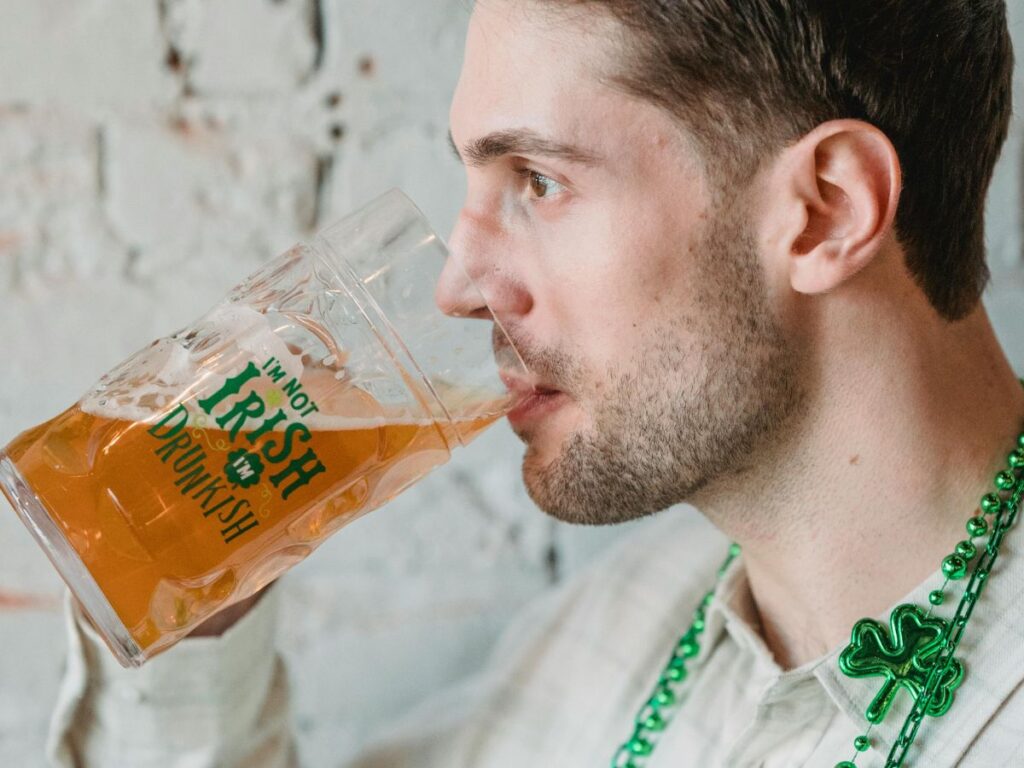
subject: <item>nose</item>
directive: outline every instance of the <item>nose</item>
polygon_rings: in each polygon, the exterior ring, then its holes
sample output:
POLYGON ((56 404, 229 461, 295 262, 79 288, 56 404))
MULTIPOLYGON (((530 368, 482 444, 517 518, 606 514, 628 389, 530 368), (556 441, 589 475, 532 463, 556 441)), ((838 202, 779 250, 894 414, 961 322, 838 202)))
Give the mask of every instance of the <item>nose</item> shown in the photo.
POLYGON ((532 306, 532 299, 527 289, 515 275, 513 254, 509 253, 508 238, 490 228, 479 218, 463 209, 448 240, 449 254, 435 290, 435 302, 441 311, 452 317, 466 317, 514 322, 527 314, 532 306))
POLYGON ((463 255, 455 250, 457 226, 449 240, 449 253, 435 289, 435 303, 442 312, 451 317, 472 317, 482 319, 492 319, 484 296, 471 279, 463 255))

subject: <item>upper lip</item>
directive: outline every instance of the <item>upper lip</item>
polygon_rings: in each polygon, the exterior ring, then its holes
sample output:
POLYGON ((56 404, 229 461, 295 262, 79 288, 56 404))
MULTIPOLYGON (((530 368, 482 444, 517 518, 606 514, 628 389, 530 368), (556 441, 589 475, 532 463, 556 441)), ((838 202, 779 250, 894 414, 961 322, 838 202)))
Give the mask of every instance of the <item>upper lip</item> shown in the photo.
POLYGON ((528 380, 515 374, 505 371, 499 371, 499 375, 507 388, 514 394, 520 395, 543 394, 558 392, 556 388, 548 386, 541 382, 528 380))

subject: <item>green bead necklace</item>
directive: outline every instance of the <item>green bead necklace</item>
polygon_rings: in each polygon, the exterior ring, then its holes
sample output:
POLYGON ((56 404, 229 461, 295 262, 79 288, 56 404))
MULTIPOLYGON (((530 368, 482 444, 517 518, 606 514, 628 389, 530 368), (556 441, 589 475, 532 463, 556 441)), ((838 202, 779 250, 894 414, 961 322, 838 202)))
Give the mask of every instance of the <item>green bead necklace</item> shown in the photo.
MULTIPOLYGON (((889 616, 889 628, 872 619, 861 619, 852 628, 850 644, 840 653, 838 664, 844 675, 855 678, 881 675, 884 679, 881 689, 866 709, 867 729, 855 738, 852 759, 839 762, 834 768, 856 768, 856 758, 871 746, 870 733, 873 726, 883 721, 900 689, 905 689, 916 699, 886 759, 885 768, 901 768, 926 715, 936 717, 945 714, 952 705, 954 694, 964 678, 964 665, 954 655, 994 563, 1006 531, 1013 525, 1024 498, 1024 431, 1017 437, 1017 447, 1008 455, 1008 467, 995 475, 995 492, 987 492, 980 501, 980 514, 971 517, 965 525, 969 538, 959 542, 952 553, 944 557, 940 568, 945 580, 941 588, 930 593, 927 612, 912 604, 898 605, 889 616), (932 609, 945 601, 947 585, 965 579, 971 562, 978 556, 952 620, 930 616, 932 609), (978 538, 988 535, 984 543, 975 543, 978 538)), ((703 595, 691 623, 674 648, 652 692, 635 717, 632 735, 619 747, 611 761, 611 768, 643 768, 684 698, 682 688, 688 676, 687 663, 698 654, 707 612, 714 596, 714 588, 703 595)), ((734 542, 718 571, 716 585, 741 550, 734 542)))

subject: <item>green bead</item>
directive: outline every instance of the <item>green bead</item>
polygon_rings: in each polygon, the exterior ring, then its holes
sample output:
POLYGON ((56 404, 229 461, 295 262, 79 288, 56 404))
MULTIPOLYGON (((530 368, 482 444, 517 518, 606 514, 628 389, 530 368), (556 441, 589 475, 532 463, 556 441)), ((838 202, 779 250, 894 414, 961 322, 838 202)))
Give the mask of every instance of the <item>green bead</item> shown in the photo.
POLYGON ((695 618, 692 627, 697 633, 703 632, 706 626, 705 619, 701 617, 702 618, 695 618))
POLYGON ((632 753, 636 755, 649 755, 653 750, 653 744, 648 740, 639 736, 633 736, 627 744, 627 749, 632 753))
POLYGON ((663 730, 666 726, 666 722, 662 716, 658 712, 654 712, 646 717, 642 722, 643 727, 650 731, 658 732, 663 730))
POLYGON ((863 752, 867 750, 870 745, 870 741, 866 735, 858 735, 854 741, 854 745, 855 749, 859 752, 863 752))
MULTIPOLYGON (((730 556, 735 557, 740 554, 741 548, 738 543, 733 543, 730 545, 729 554, 730 556)), ((1022 439, 1024 439, 1024 435, 1021 435, 1022 439)), ((1021 444, 1024 446, 1024 443, 1021 444)))
POLYGON ((678 645, 678 653, 684 658, 691 658, 696 656, 699 652, 700 648, 698 643, 693 639, 685 639, 678 645))
POLYGON ((664 671, 663 676, 664 679, 672 682, 679 682, 686 678, 688 672, 682 667, 672 667, 670 666, 664 671))
POLYGON ((968 560, 972 559, 976 554, 976 547, 971 541, 964 540, 956 544, 955 553, 968 560))
POLYGON ((1019 448, 1008 455, 1008 462, 1009 466, 1014 469, 1024 468, 1024 449, 1019 448))
POLYGON ((857 768, 853 762, 847 761, 843 761, 836 764, 835 768, 857 768))
POLYGON ((663 673, 663 677, 674 683, 678 683, 687 677, 686 660, 678 655, 675 655, 669 662, 663 673))
POLYGON ((944 593, 940 590, 935 590, 929 593, 929 602, 933 605, 937 606, 943 603, 944 599, 944 593))
POLYGON ((967 563, 962 557, 956 554, 950 554, 942 562, 942 571, 945 576, 952 580, 959 580, 965 576, 967 568, 967 563))
POLYGON ((674 705, 676 701, 676 694, 665 684, 659 686, 651 698, 648 703, 652 709, 658 709, 664 707, 670 707, 674 705))
POLYGON ((970 518, 966 524, 966 529, 971 537, 983 536, 988 530, 988 526, 987 521, 982 517, 976 516, 970 518))
POLYGON ((1018 436, 1017 443, 1018 441, 1018 446, 1019 448, 1024 449, 1024 432, 1023 432, 1018 436))
POLYGON ((675 654, 686 658, 690 658, 698 654, 699 648, 699 633, 692 625, 683 635, 678 642, 675 654))
POLYGON ((1012 489, 1015 484, 1015 476, 1009 471, 1004 470, 996 474, 995 483, 998 489, 1005 490, 1012 489))
POLYGON ((983 513, 988 514, 995 514, 1000 508, 1002 502, 998 494, 994 493, 987 493, 981 500, 980 506, 983 513))

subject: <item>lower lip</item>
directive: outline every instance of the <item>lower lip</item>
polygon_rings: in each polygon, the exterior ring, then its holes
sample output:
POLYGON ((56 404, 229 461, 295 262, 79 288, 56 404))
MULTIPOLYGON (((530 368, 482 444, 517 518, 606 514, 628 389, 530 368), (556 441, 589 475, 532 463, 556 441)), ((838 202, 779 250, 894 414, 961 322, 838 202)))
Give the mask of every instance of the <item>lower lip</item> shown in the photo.
POLYGON ((567 396, 562 392, 553 392, 551 393, 536 393, 529 396, 508 413, 507 417, 511 425, 515 427, 549 414, 562 405, 567 396))

